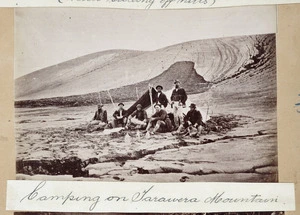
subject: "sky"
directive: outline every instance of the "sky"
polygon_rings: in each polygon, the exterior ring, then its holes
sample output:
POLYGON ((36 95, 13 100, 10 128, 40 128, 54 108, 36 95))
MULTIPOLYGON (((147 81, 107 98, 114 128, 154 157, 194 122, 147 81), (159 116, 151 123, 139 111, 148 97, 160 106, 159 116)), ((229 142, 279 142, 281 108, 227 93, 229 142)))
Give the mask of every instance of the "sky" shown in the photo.
POLYGON ((16 8, 15 29, 15 78, 22 76, 37 70, 88 54, 111 49, 150 50, 149 51, 188 41, 211 38, 269 33, 274 33, 276 30, 276 8, 273 6, 259 6, 255 7, 207 9, 197 10, 126 10, 86 8, 16 8))

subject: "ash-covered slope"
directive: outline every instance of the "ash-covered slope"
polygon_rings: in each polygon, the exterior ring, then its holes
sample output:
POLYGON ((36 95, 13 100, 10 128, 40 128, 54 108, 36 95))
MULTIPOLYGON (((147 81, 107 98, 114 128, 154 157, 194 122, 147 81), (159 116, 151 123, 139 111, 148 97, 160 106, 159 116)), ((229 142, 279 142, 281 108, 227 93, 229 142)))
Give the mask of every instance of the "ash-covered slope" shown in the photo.
POLYGON ((93 84, 96 80, 98 85, 105 87, 107 82, 109 87, 119 76, 118 74, 110 73, 105 73, 112 65, 134 57, 142 53, 141 51, 125 50, 111 50, 109 51, 105 51, 84 56, 71 60, 52 66, 42 69, 21 77, 15 80, 16 91, 15 96, 17 100, 24 98, 25 99, 47 98, 50 97, 72 95, 81 94, 85 92, 92 92, 98 90, 93 84))
POLYGON ((276 107, 277 94, 276 87, 277 87, 276 80, 276 45, 275 34, 271 35, 268 35, 257 37, 257 41, 254 46, 255 52, 251 53, 250 57, 244 62, 242 66, 237 69, 232 75, 225 77, 215 82, 213 87, 209 91, 209 97, 219 98, 225 101, 237 99, 240 102, 248 103, 250 99, 256 98, 257 103, 264 104, 268 106, 276 107))
MULTIPOLYGON (((210 86, 208 82, 200 75, 196 71, 194 67, 195 63, 188 61, 183 61, 181 62, 177 62, 172 65, 166 70, 161 74, 151 79, 141 82, 134 84, 128 85, 110 90, 110 94, 115 102, 120 102, 136 100, 140 96, 148 90, 149 84, 155 86, 159 84, 163 86, 165 90, 169 90, 173 87, 173 83, 175 79, 179 79, 184 86, 187 93, 198 93, 206 91, 210 86)), ((107 91, 102 91, 98 92, 92 93, 87 94, 63 97, 59 97, 31 100, 16 101, 16 107, 31 107, 54 106, 80 106, 96 104, 100 102, 105 103, 110 103, 111 101, 109 95, 107 91)))
POLYGON ((102 52, 83 57, 41 70, 19 78, 15 80, 16 90, 16 100, 34 99, 66 96, 84 94, 102 91, 103 90, 117 88, 151 79, 159 75, 177 61, 190 61, 195 62, 195 70, 209 82, 217 82, 222 80, 235 74, 242 65, 257 51, 255 45, 260 39, 270 35, 259 35, 257 36, 244 36, 225 38, 192 41, 163 48, 158 50, 144 52, 120 50, 102 52))

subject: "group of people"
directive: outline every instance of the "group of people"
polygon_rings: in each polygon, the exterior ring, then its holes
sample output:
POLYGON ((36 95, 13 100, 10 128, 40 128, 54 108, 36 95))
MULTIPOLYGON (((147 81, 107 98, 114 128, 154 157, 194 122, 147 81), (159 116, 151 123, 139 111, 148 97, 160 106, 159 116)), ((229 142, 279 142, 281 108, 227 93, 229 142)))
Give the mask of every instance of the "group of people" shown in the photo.
POLYGON ((108 122, 107 111, 103 109, 103 104, 99 104, 92 121, 91 121, 90 125, 94 125, 96 130, 97 129, 124 127, 126 129, 138 129, 151 134, 169 132, 173 132, 173 134, 188 133, 191 135, 200 135, 201 130, 201 126, 204 126, 201 113, 193 103, 189 106, 190 110, 184 116, 182 109, 186 107, 187 95, 185 90, 181 87, 179 81, 175 79, 174 83, 175 87, 169 100, 166 95, 162 92, 163 88, 160 84, 156 86, 156 93, 152 97, 153 104, 156 112, 151 116, 149 118, 142 104, 137 104, 134 112, 130 114, 124 108, 124 103, 118 103, 118 109, 113 114, 113 118, 112 122, 108 122), (172 111, 171 113, 167 113, 166 109, 170 104, 172 111))

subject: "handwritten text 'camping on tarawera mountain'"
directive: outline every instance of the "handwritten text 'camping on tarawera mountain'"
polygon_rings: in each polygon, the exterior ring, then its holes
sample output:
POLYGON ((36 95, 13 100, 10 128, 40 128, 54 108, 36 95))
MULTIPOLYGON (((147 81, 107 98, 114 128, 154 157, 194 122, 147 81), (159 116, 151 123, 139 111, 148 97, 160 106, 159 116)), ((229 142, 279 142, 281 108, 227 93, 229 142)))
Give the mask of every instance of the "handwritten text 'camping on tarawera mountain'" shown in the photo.
POLYGON ((263 197, 262 195, 254 193, 248 196, 242 197, 234 197, 230 196, 225 192, 218 192, 212 195, 206 196, 203 194, 199 194, 199 196, 191 197, 179 196, 175 196, 171 197, 167 195, 161 196, 152 193, 155 189, 155 184, 145 189, 138 191, 133 191, 133 193, 129 195, 123 196, 114 195, 106 196, 104 194, 92 196, 76 193, 71 190, 64 194, 50 195, 47 194, 47 182, 43 181, 38 184, 34 189, 20 199, 20 204, 25 203, 28 201, 35 201, 38 205, 42 202, 46 203, 49 202, 57 202, 57 204, 66 205, 72 202, 78 204, 83 203, 87 206, 89 211, 97 210, 97 207, 101 207, 101 202, 116 202, 127 202, 131 204, 144 202, 145 203, 170 204, 174 203, 187 204, 222 204, 250 204, 254 203, 255 204, 260 203, 264 204, 269 203, 278 203, 278 197, 263 197))
POLYGON ((147 9, 151 9, 155 4, 157 6, 154 8, 159 8, 166 9, 170 7, 174 7, 186 5, 188 8, 188 5, 192 5, 201 7, 202 6, 208 7, 213 6, 216 2, 216 0, 59 0, 57 1, 61 4, 70 3, 79 3, 77 2, 84 3, 88 3, 93 2, 98 3, 96 2, 102 3, 108 5, 122 4, 123 7, 125 3, 126 4, 127 4, 129 9, 133 4, 135 7, 147 9))

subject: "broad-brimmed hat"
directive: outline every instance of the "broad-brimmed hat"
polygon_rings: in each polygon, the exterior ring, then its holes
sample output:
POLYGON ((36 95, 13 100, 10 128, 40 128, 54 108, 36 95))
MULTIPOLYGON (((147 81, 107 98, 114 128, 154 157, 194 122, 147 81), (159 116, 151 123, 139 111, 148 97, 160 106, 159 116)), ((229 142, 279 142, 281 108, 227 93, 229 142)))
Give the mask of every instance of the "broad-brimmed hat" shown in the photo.
POLYGON ((142 105, 141 104, 137 104, 136 107, 137 109, 138 107, 142 108, 142 105))
POLYGON ((123 104, 122 102, 117 105, 119 106, 124 106, 124 102, 123 104))
POLYGON ((189 107, 192 108, 196 108, 196 104, 192 103, 191 103, 189 107))
POLYGON ((105 105, 101 104, 96 105, 99 107, 103 107, 105 105))
POLYGON ((164 88, 160 85, 158 85, 157 84, 156 89, 161 88, 162 89, 164 88))
POLYGON ((174 84, 179 83, 181 82, 179 80, 175 80, 174 83, 174 84))

